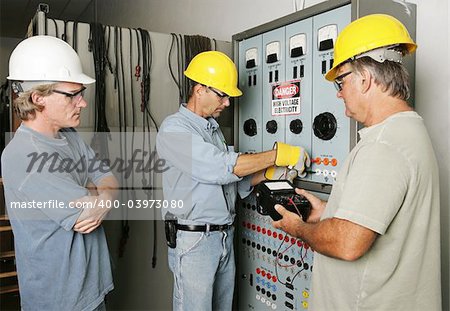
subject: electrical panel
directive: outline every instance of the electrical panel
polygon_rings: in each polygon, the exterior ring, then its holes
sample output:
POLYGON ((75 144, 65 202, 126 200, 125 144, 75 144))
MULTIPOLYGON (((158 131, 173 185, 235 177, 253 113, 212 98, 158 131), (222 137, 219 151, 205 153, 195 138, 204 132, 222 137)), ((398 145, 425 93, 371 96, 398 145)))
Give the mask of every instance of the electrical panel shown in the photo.
POLYGON ((262 100, 263 122, 263 150, 267 150, 272 149, 275 141, 285 141, 285 117, 283 114, 273 113, 272 104, 272 97, 271 86, 281 81, 285 81, 285 61, 284 57, 285 43, 285 28, 280 28, 263 34, 263 53, 264 57, 263 62, 263 79, 262 100))
MULTIPOLYGON (((312 33, 313 21, 312 17, 286 26, 286 42, 287 46, 286 51, 286 80, 291 81, 298 81, 300 87, 299 96, 300 109, 298 114, 286 116, 286 138, 285 142, 289 144, 303 146, 309 153, 312 148, 312 115, 313 111, 312 100, 312 83, 313 65, 312 61, 313 47, 313 37, 312 33)), ((310 174, 307 174, 307 180, 311 179, 310 174)))
MULTIPOLYGON (((311 191, 322 199, 326 200, 339 173, 339 168, 357 141, 357 129, 361 126, 345 115, 345 103, 336 96, 337 92, 332 83, 324 79, 324 75, 333 65, 334 58, 333 51, 339 32, 354 19, 368 14, 381 13, 393 15, 405 24, 413 38, 415 37, 415 6, 393 0, 330 0, 232 36, 239 77, 239 86, 243 93, 237 102, 238 123, 235 136, 237 149, 243 153, 253 153, 272 149, 275 142, 280 141, 304 147, 313 161, 306 177, 294 180, 294 184, 311 191)), ((255 194, 237 201, 237 262, 238 310, 307 310, 309 306, 310 285, 314 263, 314 252, 308 244, 273 227, 271 218, 258 214, 255 194)), ((414 59, 405 61, 413 88, 414 74, 414 59)))
POLYGON ((345 116, 345 106, 342 100, 337 98, 335 86, 325 79, 324 75, 333 65, 333 50, 338 32, 351 22, 350 6, 346 6, 314 16, 313 34, 314 38, 313 43, 313 73, 312 77, 313 91, 312 100, 313 104, 312 123, 312 148, 310 149, 312 160, 312 181, 329 184, 333 183, 337 176, 340 165, 344 160, 355 142, 350 140, 355 138, 355 134, 350 132, 351 119, 345 116))
POLYGON ((238 65, 239 69, 239 87, 243 94, 241 97, 243 103, 238 107, 240 108, 239 117, 239 141, 243 151, 251 153, 262 151, 263 127, 263 115, 261 101, 262 103, 262 64, 264 57, 262 50, 262 36, 256 36, 242 41, 239 47, 239 54, 244 56, 239 59, 238 65))
MULTIPOLYGON (((276 229, 271 225, 272 221, 270 217, 261 215, 257 212, 255 196, 250 196, 245 199, 238 201, 238 217, 240 221, 236 223, 238 237, 237 244, 239 257, 237 279, 239 289, 238 310, 290 310, 306 310, 309 305, 311 275, 313 270, 313 256, 314 252, 308 244, 299 239, 290 236, 280 230, 276 229)), ((324 200, 328 199, 328 194, 311 192, 324 200)))

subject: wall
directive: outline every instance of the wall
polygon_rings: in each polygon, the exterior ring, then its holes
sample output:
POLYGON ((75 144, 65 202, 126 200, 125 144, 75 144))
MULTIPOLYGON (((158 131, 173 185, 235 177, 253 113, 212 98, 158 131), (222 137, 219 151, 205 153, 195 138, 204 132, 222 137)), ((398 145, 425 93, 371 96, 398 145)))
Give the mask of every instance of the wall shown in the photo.
POLYGON ((130 0, 126 2, 119 0, 97 0, 98 6, 98 19, 102 21, 128 27, 144 27, 156 32, 169 33, 199 34, 230 42, 232 35, 261 24, 286 15, 293 12, 294 2, 298 2, 299 7, 303 1, 306 7, 320 2, 322 0, 280 0, 276 1, 268 0, 236 0, 232 1, 216 0, 152 0, 130 0))
POLYGON ((0 37, 0 82, 2 85, 4 81, 5 83, 6 78, 8 75, 8 70, 9 58, 11 53, 15 46, 19 43, 21 39, 15 38, 4 37, 0 37))
MULTIPOLYGON (((449 212, 450 190, 450 162, 449 149, 450 143, 449 80, 449 64, 450 54, 448 42, 450 30, 448 20, 450 14, 448 2, 444 0, 431 0, 425 1, 409 0, 417 5, 417 41, 419 45, 416 57, 416 109, 423 117, 431 135, 438 158, 441 175, 442 249, 442 270, 444 305, 444 310, 450 309, 449 300, 450 293, 449 284, 450 273, 449 268, 449 237, 450 217, 449 212)), ((233 34, 237 33, 270 21, 293 12, 295 0, 281 0, 277 1, 267 0, 240 0, 230 1, 208 0, 161 0, 157 1, 133 0, 125 2, 118 0, 98 0, 98 19, 110 23, 135 27, 139 26, 155 31, 166 33, 170 32, 192 34, 200 34, 230 41, 233 34)), ((297 1, 298 7, 303 3, 307 7, 322 1, 297 1)))
POLYGON ((416 109, 424 119, 432 139, 440 168, 441 204, 441 234, 442 268, 443 300, 444 310, 450 310, 450 304, 449 300, 450 294, 449 282, 450 276, 449 266, 450 258, 449 242, 450 236, 450 216, 449 212, 450 200, 450 143, 449 136, 450 130, 449 89, 450 74, 449 52, 449 35, 450 31, 448 2, 440 0, 422 1, 416 0, 411 2, 417 3, 417 37, 418 49, 416 55, 416 109))

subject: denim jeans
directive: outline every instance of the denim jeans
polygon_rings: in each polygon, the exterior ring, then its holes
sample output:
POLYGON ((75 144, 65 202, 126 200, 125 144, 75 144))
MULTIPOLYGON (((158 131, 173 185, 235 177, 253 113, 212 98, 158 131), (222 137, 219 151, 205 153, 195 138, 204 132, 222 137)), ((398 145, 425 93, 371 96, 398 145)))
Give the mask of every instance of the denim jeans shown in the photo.
POLYGON ((184 311, 231 310, 233 297, 235 273, 235 264, 233 244, 234 228, 231 228, 225 231, 201 232, 196 232, 178 231, 177 236, 177 247, 173 249, 169 247, 169 266, 174 276, 173 303, 173 310, 180 311, 184 311))

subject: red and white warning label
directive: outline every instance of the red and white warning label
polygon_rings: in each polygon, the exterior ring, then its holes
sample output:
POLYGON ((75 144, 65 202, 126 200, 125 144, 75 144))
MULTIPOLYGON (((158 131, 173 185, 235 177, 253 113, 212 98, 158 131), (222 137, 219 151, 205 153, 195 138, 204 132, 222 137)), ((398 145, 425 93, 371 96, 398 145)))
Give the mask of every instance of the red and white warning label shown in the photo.
POLYGON ((272 100, 271 104, 272 116, 291 115, 300 114, 300 80, 294 80, 272 85, 272 100))

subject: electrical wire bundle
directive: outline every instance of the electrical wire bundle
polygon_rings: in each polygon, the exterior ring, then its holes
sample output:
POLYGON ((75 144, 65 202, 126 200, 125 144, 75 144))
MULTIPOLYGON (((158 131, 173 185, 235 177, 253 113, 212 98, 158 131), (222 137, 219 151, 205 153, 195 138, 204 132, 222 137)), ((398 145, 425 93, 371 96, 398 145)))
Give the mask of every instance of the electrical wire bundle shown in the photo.
POLYGON ((107 66, 112 70, 108 57, 108 48, 105 41, 105 30, 102 24, 96 23, 90 23, 90 30, 89 47, 93 54, 95 70, 96 87, 95 90, 95 108, 94 129, 95 133, 91 143, 91 145, 98 155, 100 159, 109 159, 109 153, 108 142, 106 139, 106 133, 110 132, 108 125, 106 114, 106 73, 107 66))
MULTIPOLYGON (((190 88, 191 86, 188 78, 184 76, 184 71, 194 56, 202 52, 212 50, 212 46, 210 38, 198 35, 185 35, 183 36, 172 33, 172 41, 168 57, 169 70, 179 90, 180 102, 187 102, 190 88), (176 58, 178 71, 175 77, 171 57, 174 49, 175 45, 177 50, 176 58)), ((216 50, 217 45, 215 39, 211 40, 214 42, 214 50, 216 50)))

